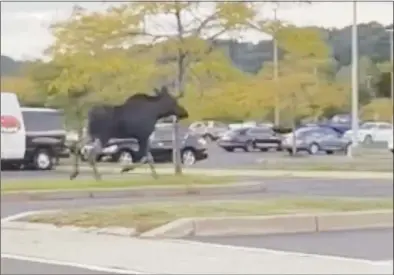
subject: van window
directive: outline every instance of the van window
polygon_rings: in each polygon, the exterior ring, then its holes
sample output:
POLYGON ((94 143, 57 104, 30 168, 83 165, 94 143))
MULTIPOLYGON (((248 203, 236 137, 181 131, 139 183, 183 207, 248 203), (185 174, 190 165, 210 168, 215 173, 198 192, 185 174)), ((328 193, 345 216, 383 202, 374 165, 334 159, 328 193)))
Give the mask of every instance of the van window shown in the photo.
POLYGON ((64 130, 64 121, 62 113, 58 112, 50 112, 30 111, 24 111, 22 112, 25 125, 26 131, 55 131, 64 130))

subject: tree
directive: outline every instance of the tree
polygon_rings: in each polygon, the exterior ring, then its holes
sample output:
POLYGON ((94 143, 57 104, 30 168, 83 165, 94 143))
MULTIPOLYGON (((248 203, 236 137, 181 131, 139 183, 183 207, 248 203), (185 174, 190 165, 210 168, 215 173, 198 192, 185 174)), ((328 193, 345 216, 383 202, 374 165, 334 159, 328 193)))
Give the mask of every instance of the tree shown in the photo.
MULTIPOLYGON (((97 66, 93 66, 94 70, 86 68, 86 64, 94 61, 98 65, 97 56, 101 56, 109 48, 121 49, 127 44, 130 51, 135 52, 138 47, 141 51, 136 58, 145 55, 136 62, 133 55, 128 64, 138 65, 136 69, 144 68, 144 73, 139 72, 135 74, 151 84, 168 83, 175 87, 178 95, 183 96, 187 88, 187 83, 197 79, 208 79, 225 78, 230 62, 223 64, 223 58, 215 49, 215 40, 222 35, 227 34, 242 27, 246 19, 255 15, 255 11, 246 3, 226 2, 216 3, 188 2, 170 1, 172 2, 141 2, 122 5, 118 7, 109 9, 102 13, 88 13, 77 8, 74 13, 74 17, 65 24, 57 25, 54 31, 57 43, 54 48, 56 53, 78 54, 80 60, 85 60, 83 70, 76 75, 80 78, 84 73, 91 80, 93 71, 97 72, 97 66), (165 30, 164 22, 170 22, 165 30), (161 26, 154 24, 159 20, 161 26), (151 75, 158 75, 157 79, 151 75), (136 43, 141 43, 137 48, 136 43), (146 45, 141 45, 142 41, 146 45), (90 56, 95 56, 94 60, 90 56)), ((176 173, 181 173, 179 151, 175 158, 175 167, 176 173)), ((88 81, 88 78, 73 81, 79 83, 88 81)), ((131 76, 130 69, 122 66, 122 71, 128 71, 131 76)), ((178 142, 176 134, 175 145, 177 149, 178 142)), ((117 59, 120 65, 124 59, 117 59)), ((79 61, 77 67, 83 62, 79 61)))
POLYGON ((34 88, 34 83, 28 78, 22 76, 18 77, 7 77, 5 76, 1 78, 1 91, 13 92, 17 94, 19 99, 23 105, 36 106, 43 106, 43 101, 38 92, 34 88))
MULTIPOLYGON (((290 26, 282 28, 277 34, 279 46, 287 52, 279 64, 279 80, 274 90, 278 93, 281 104, 281 110, 292 110, 291 121, 300 116, 310 116, 317 117, 321 116, 326 108, 332 105, 342 106, 346 100, 346 96, 341 86, 330 83, 330 68, 334 62, 330 58, 330 50, 323 40, 320 32, 315 28, 305 28, 301 29, 290 26)), ((264 85, 267 80, 273 79, 272 70, 272 63, 264 65, 258 76, 264 85)))

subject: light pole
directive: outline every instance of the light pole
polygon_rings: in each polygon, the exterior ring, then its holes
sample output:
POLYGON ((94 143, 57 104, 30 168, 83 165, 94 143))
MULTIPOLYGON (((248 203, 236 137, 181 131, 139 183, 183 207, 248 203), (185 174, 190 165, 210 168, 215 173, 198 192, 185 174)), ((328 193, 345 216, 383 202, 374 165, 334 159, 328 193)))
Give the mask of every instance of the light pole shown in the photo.
POLYGON ((278 48, 277 33, 278 29, 277 20, 277 6, 275 6, 274 9, 274 20, 273 41, 273 75, 275 83, 276 90, 275 93, 275 97, 274 118, 274 124, 279 127, 280 119, 279 96, 278 91, 279 91, 277 87, 278 87, 278 48))
MULTIPOLYGON (((390 34, 390 60, 391 64, 390 77, 390 82, 391 96, 392 106, 391 105, 392 109, 394 105, 394 71, 393 67, 394 61, 394 55, 393 50, 394 52, 393 46, 394 48, 393 35, 393 27, 392 27, 388 29, 388 31, 390 34)), ((392 124, 394 124, 394 115, 391 116, 392 124)))
POLYGON ((348 154, 350 157, 354 157, 354 150, 358 144, 358 128, 359 124, 358 119, 358 64, 358 41, 357 18, 357 2, 353 0, 353 11, 352 34, 352 79, 351 83, 352 83, 351 110, 351 114, 352 124, 351 126, 352 130, 352 144, 348 154))

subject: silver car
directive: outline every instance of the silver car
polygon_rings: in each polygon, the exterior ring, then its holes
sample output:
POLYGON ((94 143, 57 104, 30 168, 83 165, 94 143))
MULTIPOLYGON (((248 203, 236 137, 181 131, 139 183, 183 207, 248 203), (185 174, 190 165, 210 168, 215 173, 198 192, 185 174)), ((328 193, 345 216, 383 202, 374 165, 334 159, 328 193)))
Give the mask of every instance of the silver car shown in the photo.
POLYGON ((203 137, 207 140, 209 141, 216 140, 222 136, 229 130, 229 126, 221 122, 215 121, 199 121, 192 123, 189 127, 190 131, 203 137))
MULTIPOLYGON (((328 154, 332 154, 335 152, 342 152, 347 153, 348 149, 350 148, 351 142, 349 139, 345 138, 338 132, 328 127, 304 127, 296 130, 295 133, 295 143, 296 151, 305 151, 312 155, 316 154, 320 152, 325 152, 328 154)), ((292 154, 294 132, 284 136, 282 143, 282 148, 292 154)))

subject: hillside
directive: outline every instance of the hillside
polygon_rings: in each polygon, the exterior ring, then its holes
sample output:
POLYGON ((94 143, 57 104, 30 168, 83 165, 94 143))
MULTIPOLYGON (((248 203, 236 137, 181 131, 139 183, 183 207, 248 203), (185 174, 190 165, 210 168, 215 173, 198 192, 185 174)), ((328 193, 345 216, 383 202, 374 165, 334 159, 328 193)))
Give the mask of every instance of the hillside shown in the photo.
MULTIPOLYGON (((235 66, 246 72, 255 73, 260 69, 262 64, 266 61, 271 61, 273 54, 271 41, 263 41, 258 44, 242 43, 235 41, 222 40, 217 43, 220 47, 224 49, 233 62, 235 66)), ((359 56, 368 56, 374 62, 380 62, 390 59, 390 36, 383 25, 376 22, 372 22, 365 24, 359 24, 359 56)), ((338 67, 349 65, 351 61, 351 25, 341 29, 328 29, 318 28, 322 31, 327 42, 331 47, 333 56, 338 62, 338 67)), ((23 62, 12 60, 14 59, 1 55, 1 76, 17 75, 23 65, 23 62)))
POLYGON ((18 75, 23 64, 23 62, 19 61, 15 61, 15 60, 7 56, 1 55, 1 72, 1 76, 13 76, 18 75))

